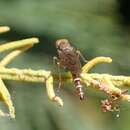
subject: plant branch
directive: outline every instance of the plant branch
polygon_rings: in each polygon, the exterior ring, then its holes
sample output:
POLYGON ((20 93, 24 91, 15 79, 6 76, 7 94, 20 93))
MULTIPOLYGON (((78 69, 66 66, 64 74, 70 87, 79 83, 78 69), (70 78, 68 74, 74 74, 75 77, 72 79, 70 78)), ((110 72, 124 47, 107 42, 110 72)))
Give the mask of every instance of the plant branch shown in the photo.
MULTIPOLYGON (((11 52, 0 61, 0 69, 2 70, 6 65, 10 63, 13 59, 24 51, 25 51, 34 45, 34 44, 39 42, 38 38, 28 38, 30 39, 26 39, 12 42, 6 43, 2 45, 0 45, 0 52, 2 52, 13 49, 17 49, 11 52)), ((4 83, 0 77, 0 100, 3 101, 6 106, 7 106, 9 110, 9 114, 4 112, 1 109, 0 112, 0 116, 10 116, 11 118, 15 118, 15 109, 12 102, 10 94, 4 83)), ((20 75, 18 71, 18 74, 15 78, 11 76, 14 74, 9 73, 13 71, 11 71, 6 70, 2 75, 2 78, 8 77, 8 79, 12 79, 16 80, 18 76, 22 79, 21 76, 22 78, 21 73, 20 75), (7 71, 7 73, 5 72, 7 71)), ((1 26, 3 27, 0 27, 0 33, 2 33, 6 32, 10 30, 9 27, 5 26, 1 26)), ((27 80, 31 79, 31 78, 29 75, 27 80)), ((25 72, 26 74, 26 71, 25 72)), ((35 81, 35 78, 34 79, 35 81)))
MULTIPOLYGON (((2 52, 13 49, 13 51, 11 52, 0 61, 0 99, 5 103, 9 110, 9 114, 5 113, 4 112, 0 110, 0 115, 3 116, 10 116, 15 119, 15 110, 12 102, 11 97, 5 85, 4 84, 3 80, 12 80, 30 82, 34 82, 45 83, 46 85, 47 92, 49 99, 57 103, 58 105, 63 106, 63 102, 61 98, 56 95, 53 88, 53 82, 59 82, 59 74, 44 70, 21 69, 13 68, 5 68, 5 66, 11 62, 14 58, 31 47, 40 41, 36 38, 30 38, 26 39, 17 41, 9 42, 2 45, 0 45, 0 52, 2 52)), ((91 60, 82 67, 80 76, 81 78, 82 83, 87 87, 91 87, 98 90, 103 92, 108 95, 108 99, 104 101, 102 101, 102 105, 103 109, 104 112, 109 111, 115 110, 114 105, 118 102, 122 100, 125 101, 130 101, 130 95, 126 93, 128 92, 125 90, 125 91, 119 88, 126 86, 126 87, 130 87, 130 77, 128 76, 115 76, 107 74, 89 73, 88 73, 90 69, 91 69, 99 63, 111 63, 112 59, 109 57, 97 57, 91 60)), ((66 83, 67 82, 72 83, 73 81, 71 73, 62 73, 61 78, 62 82, 66 83)), ((9 29, 8 27, 0 27, 0 33, 10 30, 9 29)))
POLYGON ((11 29, 7 26, 1 26, 0 29, 0 33, 3 33, 9 31, 11 29))
POLYGON ((25 47, 26 46, 35 44, 39 42, 38 38, 27 38, 29 39, 20 40, 6 43, 2 45, 0 45, 0 52, 2 52, 13 49, 25 47))
POLYGON ((109 57, 97 57, 91 60, 86 64, 82 67, 82 73, 86 73, 95 66, 100 63, 111 63, 112 61, 113 60, 109 57))
POLYGON ((23 52, 27 50, 33 46, 34 45, 29 44, 31 45, 27 45, 27 46, 13 51, 3 58, 0 63, 1 66, 5 66, 11 62, 12 60, 23 52))

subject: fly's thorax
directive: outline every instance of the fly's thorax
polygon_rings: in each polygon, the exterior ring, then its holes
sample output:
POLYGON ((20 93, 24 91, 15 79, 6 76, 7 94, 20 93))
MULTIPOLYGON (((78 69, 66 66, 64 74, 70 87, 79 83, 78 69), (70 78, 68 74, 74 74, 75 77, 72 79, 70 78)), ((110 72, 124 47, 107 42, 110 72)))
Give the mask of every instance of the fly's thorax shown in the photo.
MULTIPOLYGON (((61 44, 63 45, 61 51, 59 48, 58 51, 60 65, 62 68, 66 68, 68 70, 73 74, 77 75, 78 76, 81 70, 81 65, 80 61, 79 56, 76 51, 76 49, 69 45, 66 45, 66 46, 62 44, 66 44, 64 43, 61 44)), ((60 44, 59 42, 58 44, 60 44)))

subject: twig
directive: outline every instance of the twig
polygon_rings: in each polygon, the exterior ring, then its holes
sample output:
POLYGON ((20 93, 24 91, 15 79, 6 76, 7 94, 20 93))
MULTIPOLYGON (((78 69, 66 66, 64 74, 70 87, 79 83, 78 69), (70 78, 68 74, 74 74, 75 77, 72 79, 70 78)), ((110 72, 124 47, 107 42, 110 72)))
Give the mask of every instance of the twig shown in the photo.
POLYGON ((109 57, 97 57, 91 60, 86 64, 82 67, 82 73, 86 73, 92 68, 96 65, 100 63, 111 63, 112 61, 113 60, 109 57))
POLYGON ((30 82, 42 82, 42 83, 46 81, 46 79, 50 76, 51 72, 50 71, 40 70, 34 71, 36 70, 26 69, 21 70, 23 69, 17 69, 13 68, 9 69, 5 68, 1 68, 0 71, 0 78, 4 79, 13 80, 23 81, 30 82))
MULTIPOLYGON (((6 87, 1 79, 0 80, 0 91, 1 89, 0 94, 0 99, 4 101, 5 105, 9 108, 9 113, 12 118, 15 118, 15 107, 14 109, 13 104, 11 100, 11 97, 6 87)), ((2 110, 1 113, 2 115, 2 110)))
POLYGON ((58 105, 62 107, 63 106, 63 102, 61 98, 55 95, 55 93, 53 87, 53 77, 52 76, 48 77, 48 79, 46 81, 46 86, 49 99, 57 103, 58 103, 58 105))
POLYGON ((0 45, 0 52, 2 52, 13 49, 25 47, 26 46, 35 44, 39 42, 38 38, 29 38, 27 39, 21 40, 5 43, 7 44, 0 45))
MULTIPOLYGON (((0 69, 2 70, 6 65, 10 63, 13 59, 24 51, 28 49, 34 45, 34 44, 39 42, 38 38, 30 38, 28 39, 27 39, 11 42, 1 45, 0 46, 0 52, 2 52, 13 49, 18 49, 16 50, 15 50, 10 53, 6 56, 0 61, 0 69)), ((14 109, 10 94, 9 93, 6 87, 1 78, 0 79, 0 97, 1 101, 3 101, 8 108, 9 110, 9 114, 5 113, 1 110, 0 111, 0 116, 10 116, 11 118, 15 118, 15 109, 14 109)), ((1 27, 0 28, 0 33, 6 32, 9 31, 9 27, 5 26, 1 27)), ((10 76, 7 71, 7 74, 5 74, 7 70, 6 69, 5 73, 2 74, 2 78, 5 77, 11 78, 12 80, 12 73, 10 76)), ((18 71, 18 73, 16 77, 20 77, 22 79, 21 73, 20 75, 18 71)), ((30 78, 32 77, 28 76, 29 79, 32 79, 30 78)), ((9 73, 11 72, 13 71, 9 71, 9 73)), ((26 74, 26 69, 25 72, 26 74)), ((17 71, 16 69, 15 71, 17 71)))
POLYGON ((11 29, 7 26, 1 26, 0 29, 0 33, 3 33, 9 31, 11 29))
POLYGON ((1 66, 5 66, 11 62, 12 60, 23 52, 27 50, 33 46, 34 45, 28 45, 28 46, 18 49, 14 51, 13 51, 3 58, 3 60, 1 60, 0 64, 1 66))
MULTIPOLYGON (((11 100, 11 97, 7 89, 2 80, 12 80, 30 82, 36 82, 45 83, 46 85, 47 92, 49 99, 57 103, 58 105, 63 106, 63 102, 61 98, 57 96, 56 95, 53 88, 53 81, 58 83, 58 74, 51 73, 51 71, 41 70, 24 69, 10 68, 5 68, 6 65, 10 63, 13 59, 24 51, 28 49, 34 45, 34 44, 39 42, 40 41, 36 38, 31 38, 27 39, 11 42, 1 45, 0 46, 0 52, 2 52, 13 49, 13 51, 3 58, 0 62, 0 99, 5 103, 9 110, 9 114, 13 119, 15 116, 15 110, 13 106, 13 104, 11 100)), ((84 83, 86 87, 92 87, 97 89, 103 92, 108 95, 109 98, 102 102, 103 111, 110 111, 114 110, 114 106, 115 102, 122 100, 126 101, 130 101, 130 94, 129 96, 126 92, 117 87, 120 87, 125 86, 130 87, 130 77, 128 76, 115 76, 107 74, 102 74, 94 73, 88 74, 89 70, 99 63, 111 63, 112 59, 109 57, 97 57, 91 60, 82 67, 81 76, 82 83, 84 83)), ((61 75, 61 78, 62 82, 69 82, 69 83, 73 82, 71 73, 65 73, 61 75)), ((5 27, 0 27, 0 33, 9 30, 5 27)), ((0 110, 0 115, 2 116, 6 116, 9 115, 0 110)))

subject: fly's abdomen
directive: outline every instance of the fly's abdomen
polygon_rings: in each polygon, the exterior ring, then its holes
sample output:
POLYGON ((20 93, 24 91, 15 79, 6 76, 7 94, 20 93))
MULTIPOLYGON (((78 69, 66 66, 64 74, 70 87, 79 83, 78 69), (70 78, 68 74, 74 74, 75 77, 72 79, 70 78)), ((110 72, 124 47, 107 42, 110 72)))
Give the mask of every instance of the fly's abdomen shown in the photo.
POLYGON ((81 84, 81 80, 78 76, 77 78, 74 78, 74 82, 77 92, 80 97, 80 100, 84 100, 84 95, 83 88, 81 84))

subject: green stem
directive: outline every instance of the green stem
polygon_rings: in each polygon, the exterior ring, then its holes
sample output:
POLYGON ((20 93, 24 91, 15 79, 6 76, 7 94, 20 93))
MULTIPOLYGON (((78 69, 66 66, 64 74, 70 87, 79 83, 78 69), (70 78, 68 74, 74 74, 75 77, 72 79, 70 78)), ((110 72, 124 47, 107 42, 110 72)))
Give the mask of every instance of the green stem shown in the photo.
MULTIPOLYGON (((3 79, 12 80, 10 79, 15 80, 20 80, 30 82, 44 82, 51 74, 51 72, 50 71, 42 70, 23 69, 9 68, 5 68, 1 67, 0 70, 0 77, 3 79)), ((89 80, 90 78, 95 80, 102 81, 105 79, 109 79, 114 85, 119 87, 123 86, 127 86, 126 85, 130 87, 130 77, 128 76, 115 76, 107 74, 103 74, 93 73, 89 74, 83 73, 81 75, 82 80, 87 80, 89 83, 89 80)), ((62 81, 67 82, 72 82, 72 78, 70 73, 65 73, 61 75, 62 81)), ((55 79, 53 80, 58 82, 58 74, 52 74, 54 78, 55 79)))
POLYGON ((1 26, 0 29, 0 33, 3 33, 9 31, 11 29, 7 26, 1 26))
POLYGON ((18 50, 13 51, 3 58, 0 63, 1 66, 5 66, 11 62, 12 60, 23 52, 32 47, 32 45, 28 45, 28 46, 22 48, 16 49, 18 50))
POLYGON ((7 44, 0 45, 0 52, 2 52, 13 49, 25 47, 26 46, 35 44, 39 42, 38 38, 30 38, 28 39, 21 40, 5 43, 7 44))

